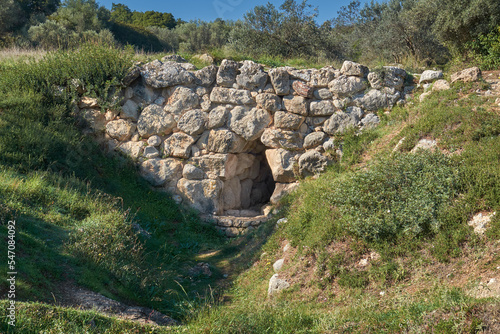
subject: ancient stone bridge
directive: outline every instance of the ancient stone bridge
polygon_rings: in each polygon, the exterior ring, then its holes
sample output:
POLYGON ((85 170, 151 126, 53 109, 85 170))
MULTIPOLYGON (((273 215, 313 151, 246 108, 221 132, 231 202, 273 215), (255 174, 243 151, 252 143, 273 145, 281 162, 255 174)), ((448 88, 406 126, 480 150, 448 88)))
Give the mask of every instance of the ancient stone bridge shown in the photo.
POLYGON ((109 110, 103 115, 94 99, 83 98, 79 105, 80 111, 92 130, 106 140, 109 148, 123 153, 136 161, 141 175, 155 187, 169 191, 178 202, 182 202, 206 214, 241 217, 236 219, 218 218, 217 223, 229 235, 233 235, 245 228, 257 225, 263 220, 261 208, 271 200, 276 201, 285 193, 295 187, 298 179, 320 173, 342 153, 340 145, 334 137, 352 127, 361 129, 378 125, 379 119, 375 112, 405 101, 404 85, 406 72, 396 67, 388 67, 370 72, 367 67, 346 60, 340 70, 329 66, 319 69, 296 69, 289 67, 274 68, 266 71, 262 65, 249 61, 223 60, 219 67, 212 65, 198 70, 190 63, 163 60, 135 66, 124 80, 122 109, 118 111, 109 110))

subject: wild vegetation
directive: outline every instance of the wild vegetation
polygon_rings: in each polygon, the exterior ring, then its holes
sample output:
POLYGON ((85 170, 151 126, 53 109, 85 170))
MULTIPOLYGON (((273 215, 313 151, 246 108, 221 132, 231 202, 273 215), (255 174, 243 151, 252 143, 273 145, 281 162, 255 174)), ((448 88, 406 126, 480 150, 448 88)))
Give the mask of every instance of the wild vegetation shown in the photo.
POLYGON ((452 59, 472 61, 491 67, 498 65, 500 37, 500 6, 497 1, 489 0, 460 1, 406 0, 373 1, 362 5, 360 1, 354 0, 325 22, 317 22, 318 10, 306 1, 285 0, 278 8, 270 3, 255 8, 236 21, 217 19, 211 22, 199 21, 186 22, 170 13, 131 11, 125 4, 116 3, 109 9, 101 6, 94 0, 37 1, 29 0, 18 1, 8 0, 0 11, 0 41, 5 46, 56 48, 73 48, 86 41, 119 45, 133 45, 137 50, 195 53, 209 52, 221 59, 239 56, 257 58, 265 56, 278 59, 301 58, 317 61, 352 60, 370 64, 393 62, 413 64, 436 64, 442 66, 452 59))

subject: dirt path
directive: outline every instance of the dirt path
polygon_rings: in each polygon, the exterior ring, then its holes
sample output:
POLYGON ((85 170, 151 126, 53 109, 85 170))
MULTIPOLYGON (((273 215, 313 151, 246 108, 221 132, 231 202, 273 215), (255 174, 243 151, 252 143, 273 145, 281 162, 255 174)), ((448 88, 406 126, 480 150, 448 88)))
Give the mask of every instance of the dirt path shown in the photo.
POLYGON ((166 326, 181 325, 177 321, 161 313, 147 307, 130 306, 111 299, 90 290, 77 286, 72 282, 65 282, 60 288, 59 299, 55 302, 61 306, 87 310, 95 310, 105 315, 119 318, 123 320, 133 321, 150 325, 166 326))

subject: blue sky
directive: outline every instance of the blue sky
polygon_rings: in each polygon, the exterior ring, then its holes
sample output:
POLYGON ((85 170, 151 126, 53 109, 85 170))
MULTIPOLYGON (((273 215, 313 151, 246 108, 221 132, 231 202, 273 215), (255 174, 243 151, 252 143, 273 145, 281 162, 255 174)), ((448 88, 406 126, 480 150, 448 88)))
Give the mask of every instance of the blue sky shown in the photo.
MULTIPOLYGON (((206 21, 212 21, 219 17, 235 20, 243 17, 244 13, 252 9, 256 6, 265 4, 269 2, 273 3, 278 8, 285 0, 273 1, 275 0, 263 1, 233 0, 176 0, 172 1, 168 0, 163 1, 151 0, 97 0, 100 5, 110 9, 113 2, 126 4, 132 10, 144 11, 151 10, 155 10, 161 12, 169 12, 173 14, 175 18, 180 18, 186 21, 200 19, 206 21)), ((309 0, 308 3, 319 9, 319 15, 317 20, 320 24, 326 20, 337 16, 337 11, 343 6, 347 6, 351 0, 341 0, 337 1, 325 0, 309 0)), ((362 4, 368 0, 361 0, 362 4)))

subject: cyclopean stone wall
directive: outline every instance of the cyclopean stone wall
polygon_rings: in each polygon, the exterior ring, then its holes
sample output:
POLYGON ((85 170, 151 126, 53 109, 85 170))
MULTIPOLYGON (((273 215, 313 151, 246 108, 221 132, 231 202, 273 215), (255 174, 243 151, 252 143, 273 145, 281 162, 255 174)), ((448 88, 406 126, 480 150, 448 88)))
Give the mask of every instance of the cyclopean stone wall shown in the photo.
MULTIPOLYGON (((260 211, 261 204, 277 200, 287 191, 294 188, 296 179, 321 173, 341 152, 333 137, 352 127, 363 129, 377 124, 379 119, 374 112, 404 102, 405 71, 396 67, 386 67, 373 73, 360 64, 346 61, 340 70, 329 66, 319 69, 307 69, 299 70, 289 67, 274 68, 266 71, 262 65, 249 61, 236 62, 224 59, 219 67, 212 65, 196 71, 193 64, 164 60, 134 66, 124 80, 122 110, 102 112, 94 99, 83 98, 79 104, 81 114, 93 131, 104 135, 110 149, 124 153, 136 161, 141 175, 155 187, 165 189, 173 194, 177 201, 186 203, 204 213, 219 215, 249 216, 249 210, 260 211)), ((249 226, 253 224, 242 219, 239 224, 249 226)))

